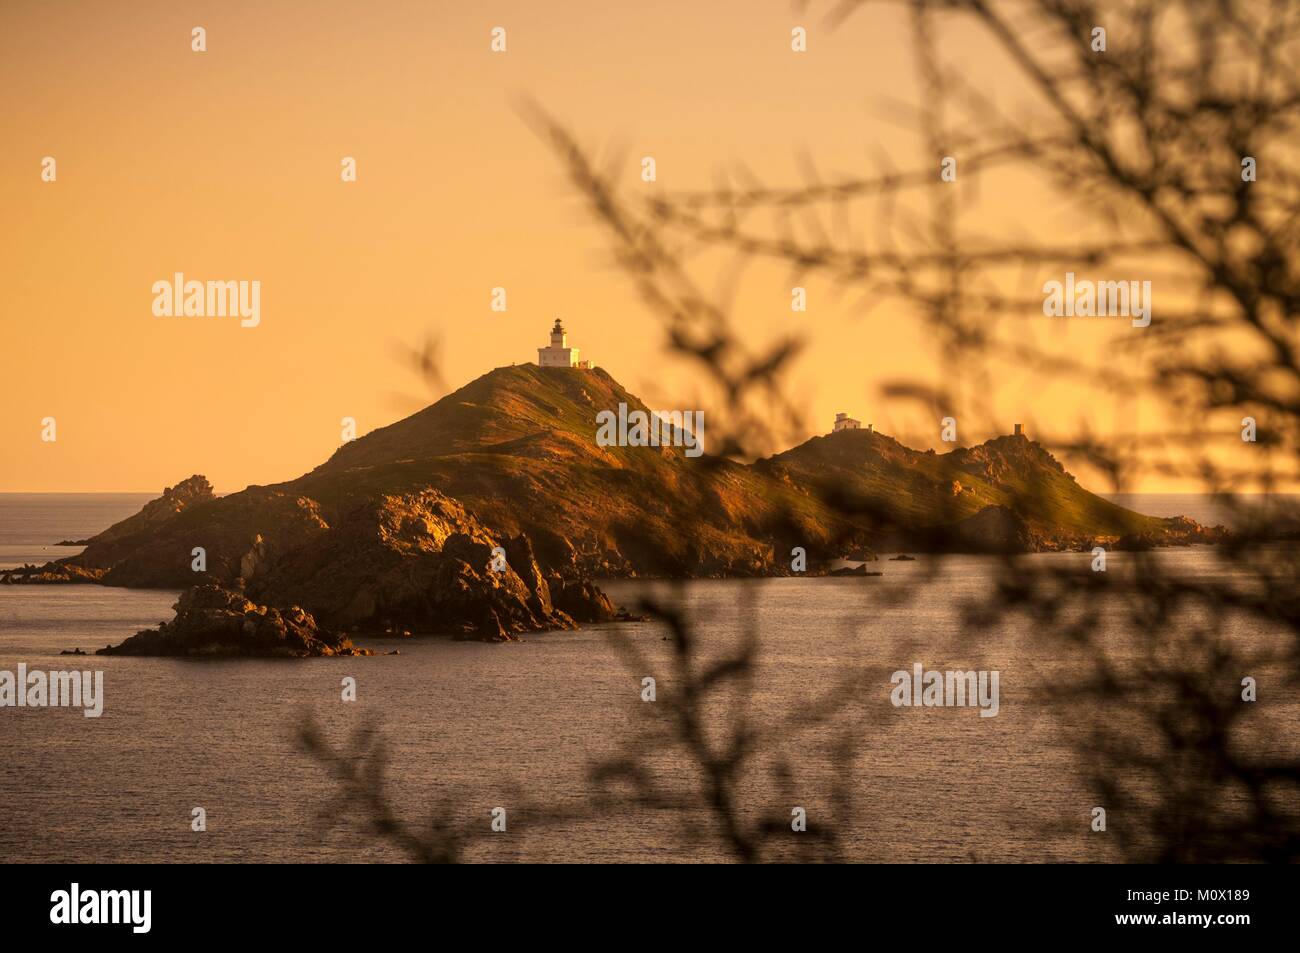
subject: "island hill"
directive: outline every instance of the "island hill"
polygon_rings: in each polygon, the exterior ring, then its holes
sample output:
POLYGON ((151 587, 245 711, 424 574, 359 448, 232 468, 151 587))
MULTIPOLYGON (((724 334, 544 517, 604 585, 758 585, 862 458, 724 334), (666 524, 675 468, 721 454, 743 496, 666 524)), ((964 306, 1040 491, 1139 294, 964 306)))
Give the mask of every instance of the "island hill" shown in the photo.
POLYGON ((602 447, 594 440, 597 412, 625 405, 649 413, 649 409, 601 368, 526 365, 496 368, 410 417, 342 445, 328 461, 293 481, 216 497, 205 477, 192 476, 89 541, 78 556, 2 574, 3 582, 95 582, 115 586, 196 589, 183 597, 171 628, 142 633, 113 651, 148 653, 336 654, 353 650, 339 631, 440 633, 488 640, 615 619, 619 614, 593 581, 601 577, 699 577, 791 575, 793 548, 805 549, 811 575, 826 571, 841 556, 899 549, 927 552, 1085 550, 1097 545, 1129 548, 1217 541, 1221 534, 1185 518, 1157 519, 1127 510, 1084 490, 1046 450, 1019 434, 940 454, 908 449, 889 436, 863 429, 841 429, 752 464, 685 454, 682 447, 602 447), (194 570, 195 547, 205 550, 204 571, 194 570), (270 611, 293 623, 265 624, 270 611))

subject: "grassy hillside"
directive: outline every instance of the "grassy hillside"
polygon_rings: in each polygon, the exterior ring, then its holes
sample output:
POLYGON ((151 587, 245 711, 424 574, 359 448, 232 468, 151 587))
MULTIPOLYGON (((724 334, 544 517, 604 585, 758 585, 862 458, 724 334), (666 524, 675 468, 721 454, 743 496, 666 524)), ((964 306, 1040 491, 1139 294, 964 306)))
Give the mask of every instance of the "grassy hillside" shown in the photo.
POLYGON ((1082 489, 1044 449, 1022 437, 1007 437, 944 454, 915 451, 882 434, 851 430, 816 438, 750 467, 708 457, 688 458, 680 447, 599 447, 596 442, 596 414, 625 402, 630 409, 650 410, 603 370, 555 369, 528 365, 497 368, 418 413, 342 446, 323 466, 280 488, 320 500, 327 512, 355 495, 407 492, 430 485, 457 499, 487 523, 508 532, 527 531, 547 558, 567 558, 575 551, 598 572, 703 574, 765 572, 786 565, 790 547, 803 545, 814 558, 833 558, 848 548, 883 544, 916 545, 927 529, 956 525, 994 507, 1009 511, 1030 548, 1065 548, 1132 534, 1159 534, 1164 522, 1120 508, 1082 489))
POLYGON ((1044 448, 1022 436, 1003 436, 972 448, 959 448, 944 454, 911 450, 887 435, 852 429, 816 438, 756 465, 769 476, 784 478, 824 498, 839 498, 841 513, 874 516, 879 523, 914 529, 945 526, 973 517, 988 506, 1002 507, 1022 518, 1031 531, 1045 537, 1112 537, 1164 531, 1165 521, 1126 510, 1083 489, 1044 448))
MULTIPOLYGON (((461 501, 487 523, 508 532, 527 531, 543 555, 558 559, 575 549, 599 571, 666 573, 738 573, 762 571, 771 562, 773 529, 787 510, 810 510, 808 502, 748 467, 707 457, 688 458, 681 447, 598 447, 596 414, 625 402, 630 410, 650 410, 604 371, 518 365, 496 369, 414 415, 341 447, 324 465, 282 487, 321 500, 327 510, 353 495, 404 492, 430 485, 461 501)), ((806 531, 824 537, 834 515, 815 511, 806 531)))

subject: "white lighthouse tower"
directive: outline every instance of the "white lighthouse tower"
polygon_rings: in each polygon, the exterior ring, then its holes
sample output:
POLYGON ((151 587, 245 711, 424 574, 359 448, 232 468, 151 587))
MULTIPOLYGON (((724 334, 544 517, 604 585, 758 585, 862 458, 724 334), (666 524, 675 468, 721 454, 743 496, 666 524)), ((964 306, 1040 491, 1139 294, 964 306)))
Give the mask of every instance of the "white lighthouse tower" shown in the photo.
POLYGON ((557 317, 550 334, 550 344, 546 347, 538 348, 538 364, 542 367, 563 367, 592 368, 591 361, 579 361, 579 349, 575 347, 571 348, 567 344, 567 334, 560 319, 557 317))

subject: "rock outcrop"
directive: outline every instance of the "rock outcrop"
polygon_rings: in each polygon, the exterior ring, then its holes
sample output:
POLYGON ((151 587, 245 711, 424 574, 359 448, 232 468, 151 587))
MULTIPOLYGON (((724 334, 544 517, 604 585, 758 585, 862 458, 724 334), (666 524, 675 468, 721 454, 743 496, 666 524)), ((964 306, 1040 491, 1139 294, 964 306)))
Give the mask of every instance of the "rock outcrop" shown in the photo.
MULTIPOLYGON (((309 607, 326 624, 366 631, 383 631, 395 628, 497 641, 533 631, 573 628, 576 620, 553 600, 551 588, 526 535, 506 538, 489 530, 457 502, 433 488, 410 494, 390 495, 357 504, 333 526, 275 560, 269 560, 245 582, 250 597, 273 604, 295 603, 309 607)), ((607 599, 594 587, 568 593, 563 603, 575 609, 585 621, 614 615, 607 599)))
POLYGON ((861 577, 878 577, 883 576, 883 571, 868 570, 866 563, 853 567, 843 567, 831 570, 827 575, 834 577, 856 576, 861 577))
POLYGON ((240 594, 214 585, 201 585, 185 591, 175 605, 176 615, 172 622, 162 624, 156 629, 143 630, 115 647, 109 646, 97 651, 98 655, 167 656, 228 656, 295 657, 372 655, 371 650, 356 648, 345 635, 320 628, 311 614, 298 606, 279 609, 255 604, 240 594))
POLYGON ((165 488, 161 496, 147 503, 139 513, 120 522, 94 538, 95 544, 104 545, 139 533, 155 531, 189 508, 216 499, 213 489, 207 479, 200 475, 194 475, 171 487, 165 488))
POLYGON ((92 569, 69 564, 64 561, 52 561, 42 565, 28 564, 17 568, 0 570, 0 584, 32 583, 37 584, 92 584, 101 582, 105 571, 101 569, 92 569))
POLYGON ((190 505, 155 529, 115 536, 106 541, 94 536, 83 552, 66 560, 75 565, 105 569, 104 584, 130 587, 185 588, 204 581, 231 587, 247 566, 246 560, 271 560, 321 536, 328 528, 319 503, 309 498, 267 487, 251 487, 239 493, 190 505), (203 569, 195 571, 195 548, 202 549, 203 569))
MULTIPOLYGON (((527 534, 509 536, 486 527, 459 502, 430 487, 411 493, 341 499, 330 524, 319 502, 274 488, 254 487, 229 497, 180 506, 181 500, 203 497, 198 492, 149 503, 147 528, 134 516, 92 540, 84 553, 43 567, 28 567, 0 575, 3 582, 93 582, 136 587, 181 588, 241 592, 255 605, 303 608, 327 627, 382 634, 396 630, 495 641, 511 640, 526 632, 574 628, 577 622, 609 621, 620 616, 599 588, 582 577, 573 558, 557 570, 543 570, 527 534)), ((207 480, 195 476, 181 486, 208 487, 207 480)), ((139 638, 133 644, 157 648, 159 639, 139 638)))

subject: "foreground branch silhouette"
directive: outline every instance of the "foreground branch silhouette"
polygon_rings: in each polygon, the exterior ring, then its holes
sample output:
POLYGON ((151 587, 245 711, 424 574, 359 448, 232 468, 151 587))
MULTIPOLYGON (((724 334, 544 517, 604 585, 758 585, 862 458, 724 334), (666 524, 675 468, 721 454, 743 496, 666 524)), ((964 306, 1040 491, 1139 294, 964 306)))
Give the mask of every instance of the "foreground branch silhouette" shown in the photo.
MULTIPOLYGON (((924 158, 912 169, 771 187, 746 172, 714 189, 644 194, 585 150, 567 126, 533 103, 522 112, 555 156, 645 305, 661 320, 667 348, 723 397, 712 439, 715 456, 754 459, 804 425, 786 379, 800 352, 791 338, 751 343, 739 316, 708 295, 687 248, 724 251, 739 267, 755 260, 828 282, 848 295, 902 303, 931 329, 946 372, 941 391, 917 379, 885 381, 880 395, 989 426, 996 416, 987 398, 1009 366, 1159 409, 1159 430, 1107 435, 1054 419, 1041 444, 1108 477, 1116 493, 1151 475, 1193 482, 1231 515, 1232 537, 1215 551, 1216 572, 1189 575, 1158 552, 1138 552, 1108 572, 1002 552, 993 590, 965 605, 964 624, 973 641, 1017 622, 1053 648, 1069 677, 1044 672, 1038 690, 1022 700, 1052 720, 1094 799, 1046 830, 1070 857, 1088 856, 1089 809, 1104 806, 1118 858, 1151 862, 1295 861, 1300 858, 1300 754, 1293 739, 1300 668, 1300 518, 1285 496, 1256 501, 1248 495, 1295 487, 1300 477, 1300 180, 1294 165, 1300 109, 1300 7, 1286 3, 921 0, 892 4, 846 1, 806 5, 849 42, 858 19, 879 7, 900 7, 908 14, 922 102, 914 111, 924 158), (1033 335, 1030 318, 1042 316, 1042 280, 1084 267, 1116 277, 1158 274, 1169 291, 1149 328, 1124 330, 1106 357, 1064 354, 1033 335), (937 174, 944 156, 957 157, 961 190, 998 174, 1033 180, 1076 209, 1079 226, 1070 236, 990 236, 964 223, 959 186, 937 174), (989 58, 1008 63, 1036 101, 1030 117, 1010 117, 951 68, 938 35, 954 23, 978 36, 989 58), (851 241, 853 220, 872 222, 875 241, 851 241), (1258 423, 1258 441, 1241 440, 1245 417, 1258 423), (1106 28, 1106 51, 1093 49, 1098 26, 1106 28), (1245 701, 1247 679, 1258 687, 1258 701, 1245 701)), ((759 730, 749 704, 771 633, 762 629, 762 583, 737 584, 737 617, 745 620, 742 644, 704 662, 698 618, 654 600, 642 607, 670 638, 670 686, 624 754, 591 765, 593 822, 611 808, 680 812, 690 839, 720 842, 735 861, 873 859, 871 843, 845 844, 855 794, 871 781, 856 770, 855 751, 888 709, 882 686, 857 671, 807 706, 792 699, 785 728, 759 730), (827 819, 792 839, 789 812, 798 757, 791 726, 835 736, 840 766, 827 819), (694 783, 667 786, 655 767, 664 751, 686 760, 694 783), (738 780, 770 755, 778 765, 762 797, 738 780)), ((378 774, 344 774, 381 836, 394 837, 378 774)), ((834 498, 870 534, 898 528, 888 500, 834 498)), ((435 830, 433 845, 398 838, 413 859, 457 859, 455 836, 435 830)), ((618 632, 611 636, 635 677, 663 669, 618 632)), ((906 606, 916 589, 894 584, 878 592, 881 603, 906 606)), ((794 514, 787 525, 770 527, 773 539, 798 544, 794 514)), ((947 545, 945 513, 935 513, 934 550, 947 545)), ((944 572, 936 558, 926 580, 944 572)))

